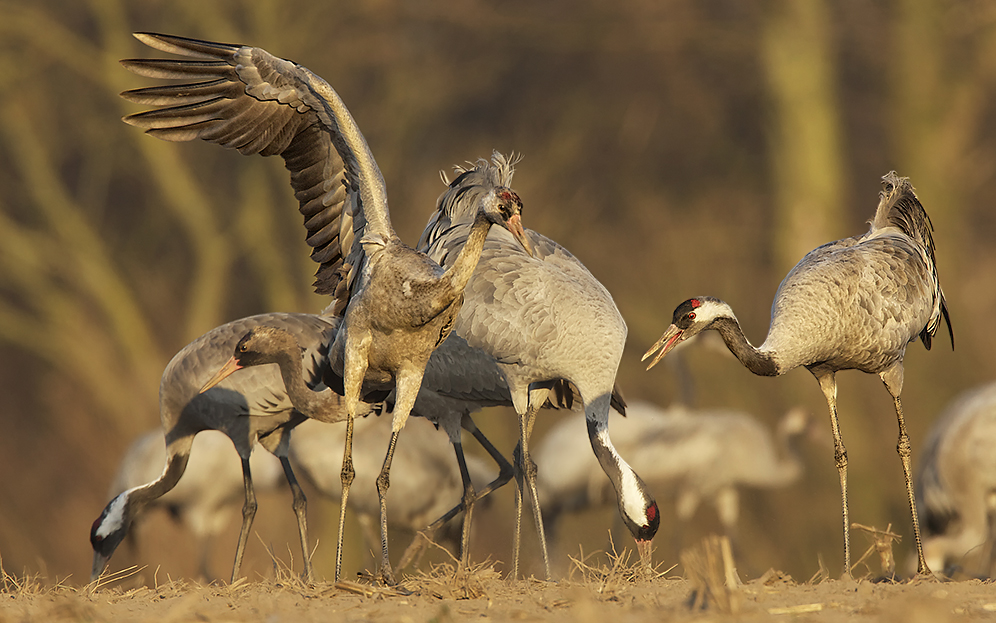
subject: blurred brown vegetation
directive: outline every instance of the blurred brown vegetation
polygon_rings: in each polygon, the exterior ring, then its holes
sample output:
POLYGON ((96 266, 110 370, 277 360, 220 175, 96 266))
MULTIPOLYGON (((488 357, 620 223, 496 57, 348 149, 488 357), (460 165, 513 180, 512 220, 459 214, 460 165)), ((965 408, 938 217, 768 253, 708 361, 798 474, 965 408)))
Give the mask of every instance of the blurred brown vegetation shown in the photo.
MULTIPOLYGON (((618 379, 627 396, 667 404, 689 393, 672 364, 645 374, 638 358, 666 326, 675 305, 691 295, 712 294, 731 302, 754 343, 764 339, 772 295, 790 266, 816 244, 864 231, 886 171, 910 176, 933 220, 940 271, 959 342, 955 353, 939 338, 932 352, 910 347, 904 396, 915 454, 934 416, 956 393, 992 378, 996 303, 996 104, 996 8, 983 0, 793 1, 678 0, 450 2, 431 0, 298 1, 91 0, 82 3, 0 0, 0 372, 4 433, 0 438, 0 555, 5 568, 84 580, 91 565, 87 528, 103 507, 110 476, 131 437, 157 424, 158 377, 172 354, 197 335, 227 320, 262 311, 319 311, 325 302, 310 292, 311 265, 286 173, 277 159, 246 158, 204 143, 168 145, 119 122, 134 111, 117 93, 145 83, 119 66, 120 58, 153 54, 128 34, 141 29, 256 45, 307 65, 337 88, 364 131, 388 182, 395 228, 414 244, 441 188, 437 172, 497 150, 524 154, 514 185, 526 204, 526 224, 569 247, 611 291, 630 326, 630 343, 618 379)), ((842 564, 837 480, 830 445, 811 448, 804 481, 789 490, 745 496, 741 532, 741 571, 757 574, 774 565, 804 580, 819 569, 818 556, 834 571, 842 564)), ((889 522, 909 540, 909 519, 895 446, 896 426, 890 400, 877 378, 853 372, 840 375, 839 409, 850 460, 852 520, 882 528, 889 522)), ((684 353, 696 405, 744 408, 770 424, 795 403, 825 419, 823 396, 804 369, 778 379, 755 378, 730 357, 695 346, 684 353)), ((501 493, 474 557, 509 559, 510 492, 501 493)), ((602 547, 616 509, 608 508, 575 525, 573 532, 590 547, 602 547)), ((516 428, 506 412, 481 416, 483 426, 510 453, 516 428)), ((678 562, 666 545, 674 518, 664 494, 661 558, 678 562)), ((174 535, 164 548, 143 550, 152 568, 184 539, 174 535)), ((264 504, 290 524, 288 495, 264 504)), ((278 533, 257 529, 269 542, 294 543, 293 531, 278 533)), ((314 521, 324 557, 334 535, 314 521)), ((717 525, 704 509, 701 530, 717 525)))

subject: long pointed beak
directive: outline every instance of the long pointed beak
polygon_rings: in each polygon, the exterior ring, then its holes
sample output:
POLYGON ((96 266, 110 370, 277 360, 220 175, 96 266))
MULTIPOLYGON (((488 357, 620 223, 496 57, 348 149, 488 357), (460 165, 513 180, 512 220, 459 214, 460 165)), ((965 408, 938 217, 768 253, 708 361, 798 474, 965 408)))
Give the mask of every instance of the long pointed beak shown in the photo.
POLYGON ((644 540, 646 541, 637 540, 636 544, 640 557, 642 571, 648 580, 654 578, 654 571, 652 559, 652 540, 644 540))
POLYGON ((98 579, 105 569, 110 559, 110 556, 105 556, 99 552, 95 552, 91 571, 90 582, 93 582, 98 579))
POLYGON ((527 238, 523 227, 521 223, 521 218, 519 214, 515 214, 507 220, 507 228, 520 243, 529 256, 533 257, 533 251, 527 238))
POLYGON ((224 365, 200 390, 199 393, 203 393, 215 386, 234 372, 243 368, 243 367, 233 355, 224 365))
POLYGON ((646 369, 649 370, 653 367, 671 350, 683 339, 683 331, 672 323, 667 329, 662 336, 642 357, 640 361, 644 361, 659 350, 657 354, 646 369))

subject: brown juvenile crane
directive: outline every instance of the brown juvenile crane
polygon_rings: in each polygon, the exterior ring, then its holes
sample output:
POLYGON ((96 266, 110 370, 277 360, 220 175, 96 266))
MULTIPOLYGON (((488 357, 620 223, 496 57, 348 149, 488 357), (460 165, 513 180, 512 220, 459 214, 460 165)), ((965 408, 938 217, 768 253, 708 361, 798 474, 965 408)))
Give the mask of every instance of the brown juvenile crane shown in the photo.
POLYGON ((529 248, 520 220, 522 204, 517 194, 505 187, 493 187, 479 197, 471 240, 447 269, 403 243, 391 227, 385 181, 363 135, 338 94, 327 82, 297 63, 274 56, 260 48, 203 41, 151 33, 139 33, 135 36, 149 47, 187 57, 183 60, 123 60, 127 69, 151 78, 190 80, 195 82, 131 90, 122 94, 128 100, 162 107, 126 117, 126 121, 164 140, 183 141, 199 138, 248 154, 281 155, 290 173, 318 268, 315 291, 335 297, 332 313, 343 318, 329 354, 333 369, 342 375, 347 418, 339 544, 349 488, 354 474, 351 463, 352 422, 364 391, 396 388, 393 430, 377 485, 381 500, 382 576, 387 583, 395 583, 387 553, 386 494, 394 448, 416 398, 426 364, 433 350, 447 337, 463 301, 463 291, 479 259, 489 228, 496 223, 508 229, 528 252, 529 248))
POLYGON ((781 282, 774 299, 768 336, 759 348, 747 341, 729 304, 712 297, 689 298, 675 309, 671 325, 642 358, 654 357, 647 369, 652 367, 678 343, 705 330, 716 330, 739 361, 756 375, 776 376, 803 365, 817 378, 828 404, 835 443, 835 459, 840 479, 843 521, 845 576, 850 576, 849 524, 847 498, 847 457, 838 426, 835 373, 840 370, 855 369, 879 375, 893 399, 899 426, 898 452, 902 463, 918 558, 918 574, 931 574, 924 558, 911 473, 911 449, 899 396, 903 385, 903 359, 907 344, 919 337, 929 350, 942 316, 946 320, 953 347, 953 332, 937 272, 930 220, 908 180, 891 172, 883 177, 884 188, 868 233, 819 246, 804 257, 781 282))

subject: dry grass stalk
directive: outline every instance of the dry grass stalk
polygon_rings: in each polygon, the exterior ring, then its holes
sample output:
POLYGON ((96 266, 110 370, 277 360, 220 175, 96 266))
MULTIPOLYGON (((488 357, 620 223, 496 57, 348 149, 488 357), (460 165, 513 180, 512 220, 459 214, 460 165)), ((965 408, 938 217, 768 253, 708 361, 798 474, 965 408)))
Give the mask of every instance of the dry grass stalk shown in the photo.
POLYGON ((733 563, 728 538, 713 535, 705 538, 698 546, 681 552, 680 558, 692 590, 689 603, 692 610, 714 608, 721 613, 738 614, 743 596, 738 587, 739 583, 733 563))
POLYGON ((424 543, 437 547, 445 552, 452 561, 433 565, 428 572, 420 571, 418 575, 406 577, 402 584, 404 588, 415 593, 427 593, 441 599, 475 599, 483 597, 491 598, 487 587, 501 578, 500 573, 494 569, 494 563, 489 559, 481 563, 471 565, 467 568, 463 568, 459 560, 452 555, 446 548, 427 538, 424 543))
POLYGON ((111 572, 103 571, 96 579, 85 585, 84 590, 89 593, 93 593, 114 583, 119 582, 136 575, 148 567, 135 565, 118 571, 111 572))
MULTIPOLYGON (((852 571, 865 561, 874 552, 878 552, 882 572, 885 577, 895 578, 895 560, 892 550, 892 544, 901 540, 901 536, 891 531, 891 522, 884 531, 857 523, 852 523, 850 528, 860 530, 871 537, 872 543, 859 559, 852 566, 852 571)), ((869 566, 869 574, 872 571, 869 566)))
POLYGON ((575 572, 580 574, 582 583, 595 586, 597 594, 607 600, 616 599, 628 586, 640 581, 648 581, 661 578, 674 569, 674 565, 664 570, 660 570, 661 565, 648 569, 641 560, 630 562, 631 551, 625 548, 621 552, 617 552, 610 533, 610 550, 606 552, 596 551, 586 556, 580 547, 578 557, 568 556, 572 563, 572 567, 568 575, 568 581, 574 581, 575 572), (596 565, 591 561, 604 553, 607 557, 609 563, 596 565))

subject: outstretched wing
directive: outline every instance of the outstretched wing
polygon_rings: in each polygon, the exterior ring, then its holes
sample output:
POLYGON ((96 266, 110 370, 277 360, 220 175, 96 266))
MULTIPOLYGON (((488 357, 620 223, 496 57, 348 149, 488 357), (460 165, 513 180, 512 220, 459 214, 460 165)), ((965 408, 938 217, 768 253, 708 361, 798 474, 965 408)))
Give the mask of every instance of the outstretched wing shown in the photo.
POLYGON ((238 150, 243 154, 280 155, 291 174, 291 184, 303 215, 313 259, 320 265, 316 273, 316 292, 335 296, 343 309, 357 280, 364 257, 361 241, 385 241, 394 235, 390 221, 383 178, 364 138, 341 99, 328 83, 298 63, 276 57, 259 48, 210 42, 152 33, 136 33, 135 37, 147 45, 188 59, 128 59, 121 62, 129 70, 144 77, 185 81, 181 83, 128 90, 120 95, 130 101, 160 108, 124 117, 124 121, 166 141, 187 141, 199 138, 238 150))

